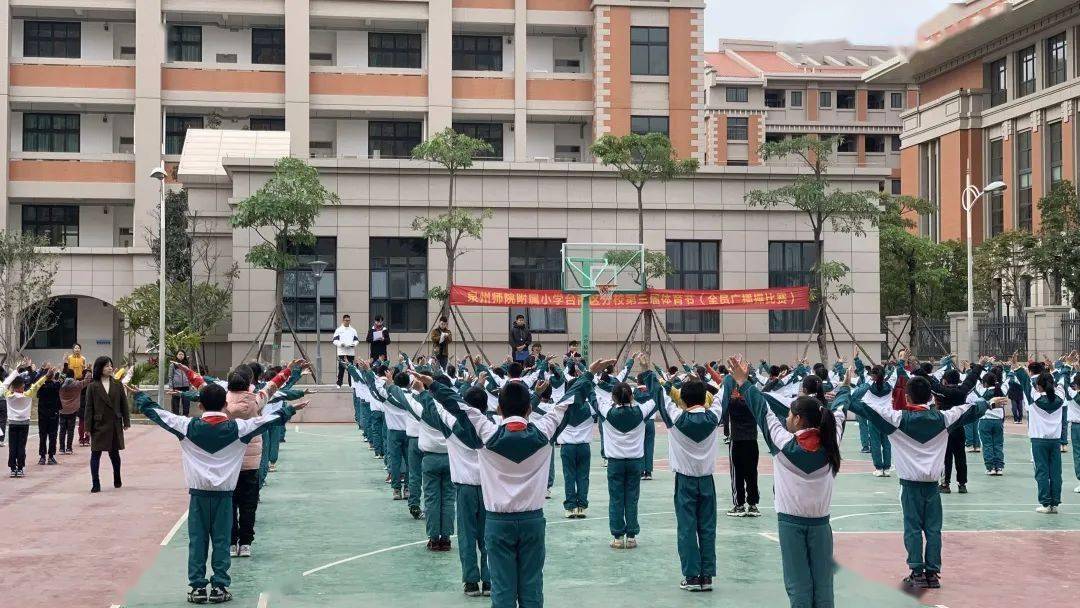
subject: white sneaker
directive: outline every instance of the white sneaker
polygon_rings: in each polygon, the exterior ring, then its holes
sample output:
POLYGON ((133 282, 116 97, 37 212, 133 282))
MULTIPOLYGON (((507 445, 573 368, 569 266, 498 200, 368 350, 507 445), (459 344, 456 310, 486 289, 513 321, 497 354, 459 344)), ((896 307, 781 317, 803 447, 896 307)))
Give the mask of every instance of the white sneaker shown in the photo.
POLYGON ((576 510, 574 509, 570 509, 566 510, 564 515, 566 519, 571 519, 576 518, 576 510))
POLYGON ((234 544, 230 545, 230 549, 229 551, 230 557, 236 557, 238 556, 238 552, 239 550, 238 545, 234 544))
POLYGON ((986 470, 985 474, 988 476, 992 476, 995 474, 993 469, 988 469, 990 470, 986 470))
POLYGON ((1056 508, 1052 506, 1041 506, 1035 509, 1036 512, 1042 514, 1053 514, 1057 512, 1056 508))
POLYGON ((886 475, 885 471, 878 469, 876 469, 872 474, 876 477, 885 477, 886 475))
POLYGON ((621 537, 615 537, 610 543, 610 547, 614 549, 622 549, 626 548, 625 540, 621 537))
POLYGON ((269 463, 268 468, 268 472, 276 472, 277 470, 276 463, 269 463))
POLYGON ((1075 493, 1080 493, 1080 485, 1078 485, 1074 490, 1075 493))
POLYGON ((250 545, 240 545, 238 549, 238 557, 244 557, 249 558, 252 556, 251 547, 250 545))

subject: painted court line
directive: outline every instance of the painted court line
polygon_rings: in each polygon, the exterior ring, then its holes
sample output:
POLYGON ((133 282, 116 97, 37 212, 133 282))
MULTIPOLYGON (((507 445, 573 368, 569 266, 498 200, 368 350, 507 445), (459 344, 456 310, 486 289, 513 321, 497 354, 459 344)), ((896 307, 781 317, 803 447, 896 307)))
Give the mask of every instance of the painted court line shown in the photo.
POLYGON ((259 596, 257 606, 257 608, 268 608, 269 604, 269 597, 267 593, 263 592, 259 596))
POLYGON ((185 511, 180 517, 161 542, 159 546, 167 546, 183 524, 184 524, 188 517, 188 511, 185 511))
POLYGON ((425 544, 429 541, 426 539, 418 541, 412 542, 385 548, 336 561, 304 572, 301 576, 307 576, 332 567, 360 559, 392 551, 399 549, 417 545, 425 544))

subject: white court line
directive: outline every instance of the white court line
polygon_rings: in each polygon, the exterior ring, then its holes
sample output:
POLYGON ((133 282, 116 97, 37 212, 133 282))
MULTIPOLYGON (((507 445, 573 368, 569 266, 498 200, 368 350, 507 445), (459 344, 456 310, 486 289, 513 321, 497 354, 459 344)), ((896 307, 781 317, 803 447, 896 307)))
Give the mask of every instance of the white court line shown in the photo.
POLYGON ((189 514, 187 510, 186 510, 177 521, 161 542, 159 546, 167 546, 183 524, 187 519, 189 514))
POLYGON ((258 600, 257 608, 268 608, 269 604, 269 595, 264 592, 260 593, 258 600))
MULTIPOLYGON (((974 529, 958 529, 956 530, 942 530, 942 534, 969 534, 992 533, 1062 533, 1080 533, 1080 529, 974 529)), ((880 530, 878 531, 834 531, 834 534, 902 534, 903 530, 880 530)))
POLYGON ((389 547, 339 560, 304 572, 301 576, 307 576, 332 567, 360 559, 371 556, 403 548, 422 544, 426 544, 429 540, 422 540, 389 547))

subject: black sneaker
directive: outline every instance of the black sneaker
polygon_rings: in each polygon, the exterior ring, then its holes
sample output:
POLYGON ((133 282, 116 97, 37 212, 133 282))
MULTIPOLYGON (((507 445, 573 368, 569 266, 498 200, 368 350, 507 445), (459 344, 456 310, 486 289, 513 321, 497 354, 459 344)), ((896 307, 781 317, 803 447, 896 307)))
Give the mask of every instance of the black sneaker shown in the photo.
POLYGON ((726 515, 730 517, 745 517, 747 513, 745 506, 741 505, 738 505, 726 512, 726 515))
POLYGON ((46 458, 43 456, 39 458, 38 465, 46 465, 46 458))
POLYGON ((55 457, 51 456, 50 456, 47 461, 48 466, 49 465, 55 465, 59 464, 55 457))
POLYGON ((642 480, 646 480, 646 481, 654 479, 653 478, 652 473, 647 471, 647 472, 643 473, 642 478, 642 480))
POLYGON ((418 505, 410 505, 409 508, 410 515, 417 520, 421 519, 422 512, 418 505))
POLYGON ((748 517, 760 517, 761 513, 756 505, 751 505, 747 508, 746 515, 748 517))
POLYGON ((692 592, 696 592, 700 591, 700 577, 685 577, 680 583, 680 588, 684 590, 692 592))
POLYGON ((209 595, 208 603, 213 604, 223 603, 231 601, 233 599, 231 594, 226 587, 213 587, 210 592, 209 595))
POLYGON ((482 594, 479 584, 474 582, 467 582, 463 584, 463 591, 466 596, 471 597, 480 597, 482 594))
POLYGON ((963 494, 967 494, 968 492, 967 487, 966 489, 966 484, 959 484, 958 487, 958 493, 963 494))
POLYGON ((188 603, 197 604, 206 604, 209 600, 209 594, 207 588, 204 587, 200 588, 196 588, 192 587, 189 591, 187 598, 188 603))
POLYGON ((939 493, 944 494, 950 494, 951 492, 950 486, 947 484, 940 484, 939 487, 939 493))
POLYGON ((700 591, 708 592, 713 590, 712 580, 712 576, 703 576, 699 578, 700 587, 700 591))
POLYGON ((937 589, 941 587, 940 578, 938 572, 927 572, 925 575, 925 583, 927 588, 933 589, 937 589))
POLYGON ((92 487, 90 491, 92 493, 97 493, 101 492, 101 488, 100 484, 96 482, 92 484, 92 487))
POLYGON ((10 476, 12 478, 16 478, 18 475, 17 470, 15 469, 11 469, 10 476))
POLYGON ((481 589, 482 595, 486 597, 491 596, 491 586, 490 582, 482 582, 481 589))
POLYGON ((16 473, 16 476, 21 478, 25 477, 25 471, 23 468, 19 468, 16 473))
POLYGON ((903 579, 902 582, 903 586, 910 589, 921 589, 926 587, 926 580, 925 575, 921 572, 911 571, 908 576, 903 579))

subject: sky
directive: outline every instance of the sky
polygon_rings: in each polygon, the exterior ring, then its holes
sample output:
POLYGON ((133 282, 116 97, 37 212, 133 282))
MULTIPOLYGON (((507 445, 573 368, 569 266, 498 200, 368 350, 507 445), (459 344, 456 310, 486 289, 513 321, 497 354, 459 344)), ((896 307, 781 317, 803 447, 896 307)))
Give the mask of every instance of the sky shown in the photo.
POLYGON ((854 43, 873 44, 909 45, 913 43, 917 26, 947 6, 949 0, 904 0, 898 1, 866 0, 706 0, 705 19, 706 25, 705 50, 716 50, 718 38, 747 38, 786 41, 801 41, 846 38, 854 43))

